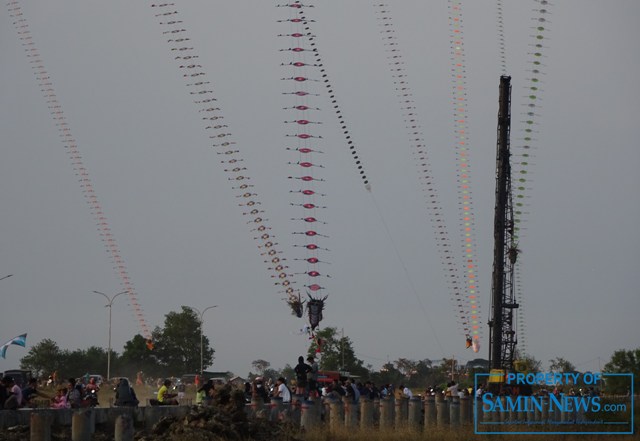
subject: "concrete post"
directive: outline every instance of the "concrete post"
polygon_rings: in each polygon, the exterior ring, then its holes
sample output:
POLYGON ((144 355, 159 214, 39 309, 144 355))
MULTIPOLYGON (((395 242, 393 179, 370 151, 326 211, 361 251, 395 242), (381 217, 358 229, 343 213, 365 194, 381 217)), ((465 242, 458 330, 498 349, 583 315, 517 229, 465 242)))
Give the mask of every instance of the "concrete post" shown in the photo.
POLYGON ((292 396, 290 415, 291 420, 296 426, 299 424, 301 416, 301 406, 305 396, 300 394, 296 394, 292 396))
POLYGON ((81 410, 73 413, 72 418, 72 432, 71 436, 73 441, 90 441, 91 439, 92 428, 91 427, 91 410, 81 410))
POLYGON ((509 418, 509 411, 507 408, 507 400, 505 396, 502 396, 498 398, 500 401, 501 405, 501 409, 499 412, 499 421, 502 422, 506 422, 509 418))
POLYGON ((401 427, 406 427, 407 423, 408 409, 408 397, 400 397, 395 400, 395 425, 396 429, 403 428, 401 427))
POLYGON ((51 426, 53 418, 51 414, 47 412, 48 413, 33 412, 30 416, 30 441, 51 441, 51 426))
POLYGON ((519 415, 519 413, 512 407, 506 411, 508 414, 508 420, 511 421, 516 421, 522 419, 524 419, 524 415, 519 415))
POLYGON ((331 400, 329 404, 330 410, 330 414, 329 427, 331 432, 335 432, 340 431, 344 424, 344 415, 342 401, 338 400, 331 400))
POLYGON ((364 430, 371 429, 374 424, 374 401, 366 397, 360 397, 360 428, 364 430))
POLYGON ((461 425, 467 425, 472 422, 471 411, 471 401, 470 396, 466 395, 460 398, 460 419, 461 425))
POLYGON ((115 423, 114 440, 117 441, 134 441, 134 423, 131 415, 127 414, 123 414, 116 417, 115 423))
MULTIPOLYGON (((472 400, 472 410, 471 408, 472 415, 472 419, 475 418, 477 419, 478 423, 482 421, 483 421, 484 417, 483 412, 483 408, 482 399, 473 397, 472 400), (474 412, 476 413, 474 416, 474 412)), ((475 420, 474 423, 475 425, 475 420)))
POLYGON ((373 417, 374 423, 379 422, 380 418, 380 398, 374 398, 373 403, 373 417))
MULTIPOLYGON (((497 421, 493 418, 496 418, 496 412, 494 411, 490 411, 484 412, 484 408, 483 410, 482 421, 487 422, 497 421)), ((483 402, 481 398, 479 402, 478 401, 478 406, 479 408, 483 406, 483 402)), ((494 404, 496 399, 496 397, 492 398, 494 404)))
POLYGON ((314 429, 319 426, 319 419, 318 414, 315 408, 320 404, 313 401, 305 400, 301 404, 301 410, 300 423, 301 429, 306 431, 314 429))
POLYGON ((424 421, 425 429, 433 427, 436 425, 436 417, 437 415, 435 403, 435 396, 431 395, 426 395, 424 402, 424 409, 425 419, 424 421))
POLYGON ((344 396, 342 397, 344 413, 344 423, 345 427, 352 428, 357 426, 357 408, 353 401, 351 397, 344 396))
POLYGON ((380 399, 380 420, 379 425, 380 429, 392 429, 394 420, 394 403, 393 398, 389 397, 385 397, 380 399))
POLYGON ((333 399, 327 398, 323 398, 322 401, 322 410, 324 413, 324 422, 326 426, 329 426, 330 422, 331 415, 330 408, 330 404, 332 400, 333 399))
POLYGON ((250 410, 249 412, 251 417, 258 418, 265 418, 264 405, 264 400, 260 397, 252 397, 250 405, 250 410))
MULTIPOLYGON (((534 407, 534 418, 536 422, 540 422, 542 419, 542 411, 539 407, 535 406, 532 402, 532 404, 534 407)), ((541 397, 534 397, 537 398, 541 403, 541 397)))
POLYGON ((422 422, 422 402, 420 397, 411 397, 408 402, 408 427, 413 430, 419 430, 422 422))
POLYGON ((542 409, 541 418, 544 424, 548 424, 549 416, 549 411, 548 407, 549 403, 549 399, 546 397, 542 397, 542 409))
MULTIPOLYGON (((559 407, 554 404, 554 411, 553 417, 555 422, 559 422, 562 421, 562 413, 559 407)), ((559 400, 561 400, 561 396, 560 395, 559 400)))
POLYGON ((526 413, 527 415, 527 421, 532 422, 536 421, 536 417, 535 406, 532 405, 527 411, 526 413))
POLYGON ((283 404, 282 397, 271 397, 270 407, 269 420, 274 422, 279 421, 282 412, 283 404))
POLYGON ((450 426, 459 426, 460 422, 460 399, 458 395, 450 397, 449 411, 450 413, 450 426))
POLYGON ((443 398, 441 394, 437 394, 436 397, 437 421, 437 425, 443 428, 449 425, 449 406, 448 402, 443 398))

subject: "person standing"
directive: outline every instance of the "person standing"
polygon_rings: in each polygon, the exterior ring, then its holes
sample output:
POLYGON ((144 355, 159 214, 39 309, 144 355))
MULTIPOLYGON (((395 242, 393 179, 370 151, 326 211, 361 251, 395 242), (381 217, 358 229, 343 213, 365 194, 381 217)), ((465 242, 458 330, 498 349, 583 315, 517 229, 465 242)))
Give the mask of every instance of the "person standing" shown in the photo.
POLYGON ((313 356, 308 356, 307 360, 312 370, 307 374, 309 393, 309 397, 316 397, 319 395, 318 390, 318 384, 317 380, 319 367, 317 362, 313 356))
POLYGON ((303 356, 299 356, 297 364, 294 369, 296 376, 296 394, 305 395, 308 383, 307 375, 312 371, 312 367, 305 363, 303 356))

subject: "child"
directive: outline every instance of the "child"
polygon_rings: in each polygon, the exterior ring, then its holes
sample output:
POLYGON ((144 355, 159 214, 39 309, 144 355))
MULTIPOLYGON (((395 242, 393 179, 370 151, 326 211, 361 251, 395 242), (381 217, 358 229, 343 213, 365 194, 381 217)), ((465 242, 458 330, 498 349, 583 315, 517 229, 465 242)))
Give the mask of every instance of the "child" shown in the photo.
POLYGON ((55 409, 63 409, 68 407, 67 402, 67 389, 65 388, 59 388, 56 395, 51 400, 51 407, 55 409))

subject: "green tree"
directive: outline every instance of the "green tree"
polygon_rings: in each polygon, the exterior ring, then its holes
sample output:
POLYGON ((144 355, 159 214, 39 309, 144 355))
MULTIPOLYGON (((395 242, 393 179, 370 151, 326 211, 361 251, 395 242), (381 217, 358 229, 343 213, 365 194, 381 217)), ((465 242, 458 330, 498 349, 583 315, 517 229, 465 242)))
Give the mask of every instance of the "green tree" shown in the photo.
POLYGON ((259 376, 265 375, 264 374, 265 370, 269 368, 271 365, 268 361, 260 359, 252 361, 252 367, 256 370, 259 376))
POLYGON ((417 374, 417 368, 418 362, 404 358, 400 358, 394 362, 397 368, 403 375, 405 379, 410 380, 413 376, 417 374))
POLYGON ((120 373, 120 375, 129 377, 131 379, 136 377, 137 372, 141 371, 149 376, 162 376, 163 372, 154 350, 150 350, 147 346, 147 341, 142 335, 138 334, 125 343, 124 349, 122 354, 114 365, 114 371, 120 373))
MULTIPOLYGON (((107 351, 99 347, 92 346, 84 351, 84 359, 83 364, 85 371, 91 374, 102 374, 106 376, 107 358, 107 351)), ((111 361, 112 365, 117 364, 118 354, 112 350, 111 355, 111 361)))
POLYGON ((51 375, 55 371, 60 372, 63 362, 63 353, 58 346, 56 342, 50 339, 44 339, 30 348, 29 353, 20 360, 20 368, 32 371, 34 375, 38 377, 51 375))
POLYGON ((398 370, 393 363, 387 362, 381 367, 380 371, 371 374, 371 380, 377 385, 389 384, 389 383, 397 385, 402 381, 404 376, 403 373, 398 370))
POLYGON ((344 370, 361 377, 368 377, 369 373, 362 360, 358 359, 355 354, 351 340, 347 336, 338 337, 337 327, 329 327, 321 330, 316 333, 316 338, 310 345, 308 352, 308 356, 315 356, 317 347, 317 340, 321 341, 321 348, 322 356, 319 365, 320 370, 344 370))
MULTIPOLYGON (((200 372, 200 350, 201 324, 199 318, 194 310, 186 306, 182 306, 182 312, 170 312, 166 315, 163 329, 156 328, 153 333, 154 347, 159 363, 167 369, 167 374, 178 375, 185 373, 200 372)), ((203 370, 213 363, 214 351, 209 345, 209 339, 203 335, 203 370)))
MULTIPOLYGON (((603 373, 616 373, 633 374, 634 382, 634 392, 640 391, 640 348, 633 350, 619 350, 615 351, 609 362, 604 365, 603 373)), ((630 387, 630 376, 604 376, 606 388, 607 392, 614 394, 626 394, 630 387)))
POLYGON ((576 369, 574 365, 565 359, 561 357, 557 357, 554 359, 549 360, 550 366, 550 371, 554 372, 563 373, 569 373, 576 372, 576 369))
POLYGON ((517 350, 515 356, 517 362, 522 363, 526 368, 527 372, 537 373, 541 371, 542 366, 542 362, 538 360, 530 354, 525 353, 521 353, 517 350))

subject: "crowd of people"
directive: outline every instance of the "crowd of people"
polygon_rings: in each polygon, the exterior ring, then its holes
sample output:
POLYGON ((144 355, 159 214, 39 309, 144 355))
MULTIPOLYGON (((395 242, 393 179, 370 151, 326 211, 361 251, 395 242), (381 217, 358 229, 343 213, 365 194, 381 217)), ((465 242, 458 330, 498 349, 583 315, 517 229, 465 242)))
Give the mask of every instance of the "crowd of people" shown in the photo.
MULTIPOLYGON (((43 403, 47 403, 52 409, 71 409, 98 406, 98 396, 101 386, 94 377, 77 379, 72 377, 62 384, 53 384, 49 379, 46 384, 48 390, 55 389, 53 395, 48 394, 39 389, 39 384, 37 378, 31 378, 22 388, 12 376, 4 376, 0 381, 0 410, 13 410, 24 408, 43 407, 43 403)), ((112 389, 116 396, 113 402, 114 406, 137 406, 139 402, 133 389, 126 378, 120 378, 112 389)))

